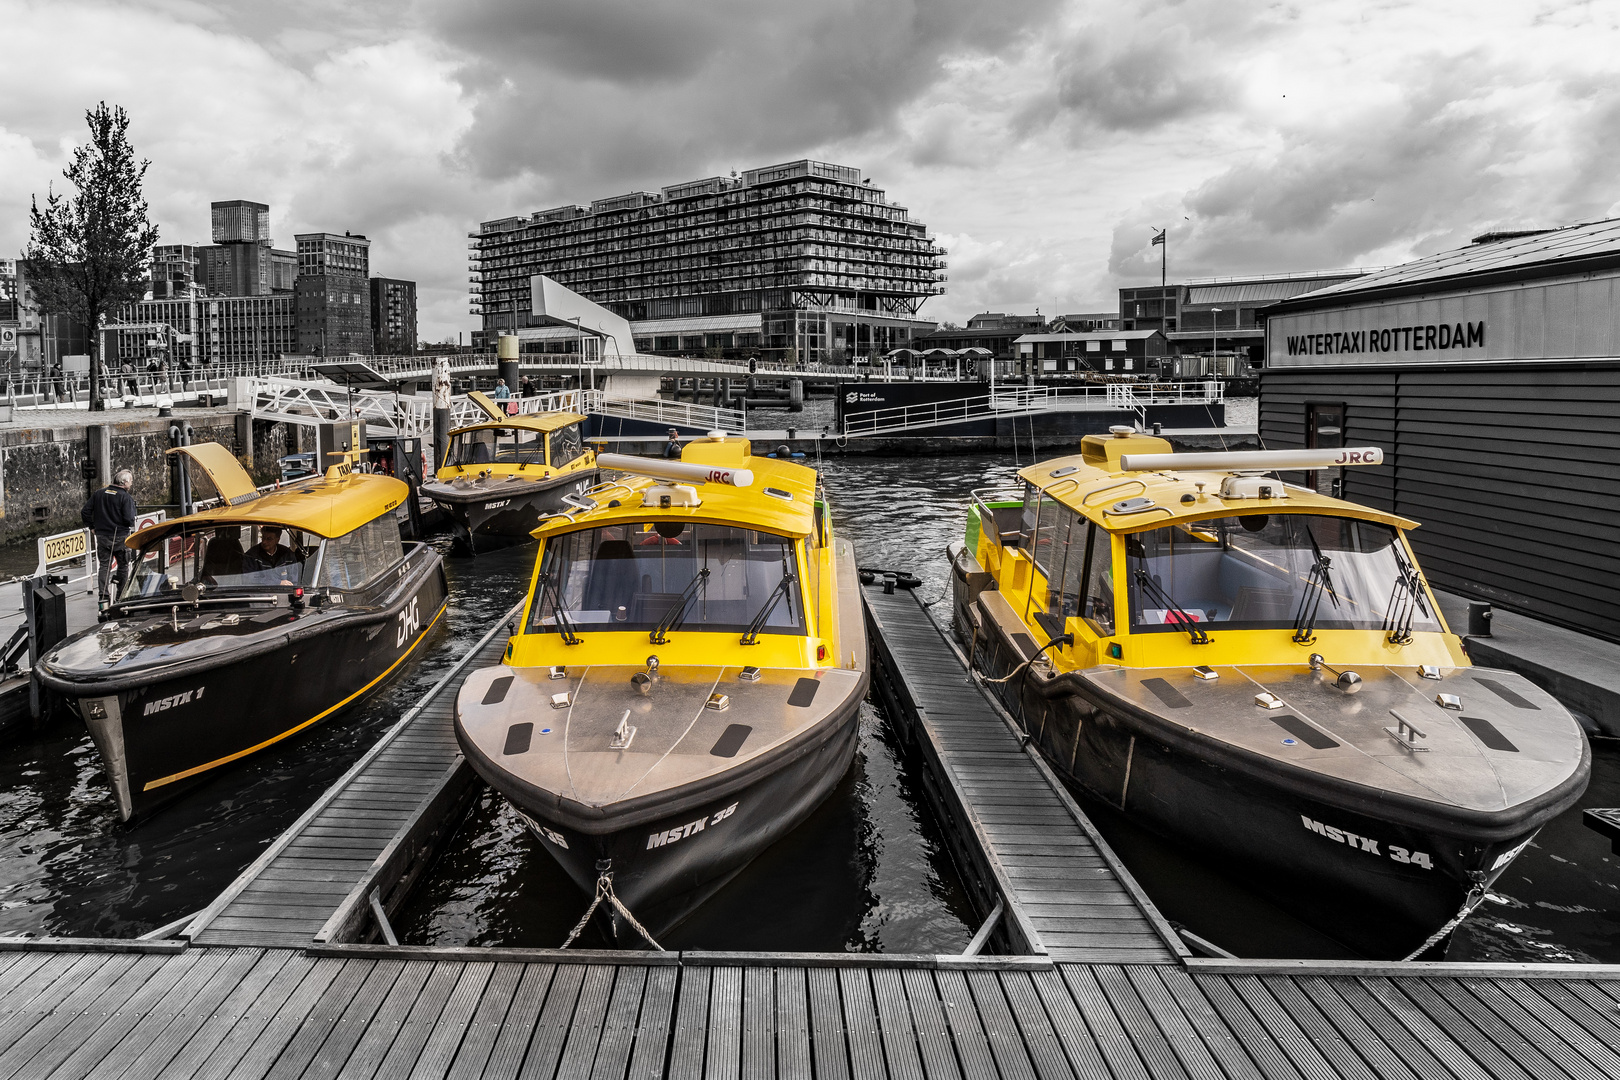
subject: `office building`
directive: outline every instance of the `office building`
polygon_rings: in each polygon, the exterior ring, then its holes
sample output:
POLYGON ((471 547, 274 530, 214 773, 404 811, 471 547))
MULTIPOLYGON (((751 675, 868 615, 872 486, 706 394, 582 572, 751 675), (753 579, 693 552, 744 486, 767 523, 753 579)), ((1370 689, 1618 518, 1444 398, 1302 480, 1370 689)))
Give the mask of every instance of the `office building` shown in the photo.
POLYGON ((415 353, 417 342, 416 282, 374 276, 370 281, 370 310, 373 352, 379 355, 406 355, 415 353))
POLYGON ((1120 289, 1119 328, 1129 330, 1157 330, 1164 333, 1172 353, 1223 356, 1230 371, 1187 372, 1191 374, 1241 374, 1261 364, 1264 335, 1264 311, 1281 300, 1348 281, 1368 272, 1362 269, 1249 277, 1193 280, 1180 283, 1120 289))
POLYGON ((1620 441, 1615 416, 1620 397, 1620 219, 1548 231, 1486 234, 1469 245, 1281 301, 1267 311, 1259 415, 1260 434, 1268 448, 1379 446, 1385 451, 1384 464, 1291 477, 1418 521, 1410 536, 1431 584, 1620 642, 1620 545, 1613 540, 1620 503, 1620 441))
POLYGON ((204 291, 211 296, 259 296, 292 292, 298 269, 297 253, 274 248, 269 233, 269 205, 243 200, 211 203, 213 245, 198 248, 199 266, 197 277, 204 291))
POLYGON ((370 309, 369 240, 362 235, 323 233, 297 234, 298 275, 295 284, 295 304, 298 351, 307 355, 326 356, 371 353, 373 336, 370 309))
POLYGON ((916 317, 923 301, 944 292, 944 255, 924 226, 851 167, 802 160, 725 177, 716 177, 483 223, 471 236, 472 312, 482 317, 482 341, 514 328, 522 338, 543 338, 568 331, 531 326, 530 277, 541 273, 630 320, 638 351, 823 360, 873 355, 911 344, 914 336, 933 327, 916 317))
POLYGON ((186 299, 203 294, 206 290, 200 279, 201 256, 199 252, 205 249, 197 245, 178 244, 154 246, 150 266, 150 295, 153 300, 186 299))
POLYGON ((294 299, 290 294, 263 296, 219 297, 145 301, 125 306, 104 329, 117 335, 107 343, 116 344, 117 359, 141 369, 155 359, 177 365, 258 362, 272 361, 299 351, 294 299))

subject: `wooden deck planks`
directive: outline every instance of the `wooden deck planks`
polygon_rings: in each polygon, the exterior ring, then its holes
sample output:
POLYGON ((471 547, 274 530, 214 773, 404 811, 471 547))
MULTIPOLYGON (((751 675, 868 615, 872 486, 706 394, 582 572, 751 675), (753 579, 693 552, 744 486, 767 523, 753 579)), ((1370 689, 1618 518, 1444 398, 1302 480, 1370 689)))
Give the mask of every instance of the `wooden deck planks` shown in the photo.
POLYGON ((1115 864, 1100 851, 1090 829, 1076 821, 1073 806, 1061 798, 973 681, 917 599, 902 591, 890 596, 870 588, 864 593, 881 641, 878 652, 892 658, 903 694, 927 716, 918 736, 931 740, 940 762, 964 800, 973 826, 988 848, 987 855, 1021 907, 1026 898, 1045 907, 1023 912, 1043 951, 1060 961, 1171 962, 1175 956, 1136 894, 1122 882, 1115 864), (1116 899, 1122 910, 1099 927, 1086 910, 1063 910, 1078 895, 1116 899))

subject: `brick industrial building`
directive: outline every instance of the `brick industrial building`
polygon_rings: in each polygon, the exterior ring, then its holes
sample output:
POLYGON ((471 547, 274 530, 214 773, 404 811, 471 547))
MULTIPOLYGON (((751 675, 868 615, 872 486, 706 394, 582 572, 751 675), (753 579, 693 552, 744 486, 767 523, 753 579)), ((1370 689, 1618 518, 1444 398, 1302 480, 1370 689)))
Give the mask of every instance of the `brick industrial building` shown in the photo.
POLYGON ((483 223, 471 236, 472 312, 482 317, 482 340, 509 329, 540 339, 568 331, 530 329, 530 277, 542 273, 630 320, 638 350, 665 353, 713 352, 818 360, 877 354, 906 345, 934 325, 916 318, 925 299, 944 292, 944 254, 924 227, 852 167, 802 160, 725 177, 716 177, 483 223))
POLYGON ((372 352, 369 273, 369 241, 364 235, 323 233, 297 234, 298 276, 295 283, 295 303, 299 353, 325 356, 372 352))
POLYGON ((373 276, 370 280, 370 311, 373 351, 380 355, 401 355, 414 353, 417 346, 416 282, 373 276))

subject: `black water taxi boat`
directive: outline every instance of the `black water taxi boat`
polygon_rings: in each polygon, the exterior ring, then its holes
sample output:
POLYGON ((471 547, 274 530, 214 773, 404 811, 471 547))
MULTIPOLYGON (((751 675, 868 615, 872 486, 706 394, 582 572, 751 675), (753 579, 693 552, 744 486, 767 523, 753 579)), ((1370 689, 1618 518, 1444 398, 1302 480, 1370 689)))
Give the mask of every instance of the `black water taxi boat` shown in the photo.
POLYGON ((626 924, 626 911, 655 937, 676 923, 821 804, 847 770, 855 750, 859 707, 869 685, 867 647, 852 546, 834 535, 815 470, 785 461, 751 457, 748 441, 714 434, 687 446, 680 463, 602 454, 599 465, 629 474, 588 493, 589 508, 550 518, 535 531, 542 543, 523 619, 502 665, 469 675, 458 697, 457 734, 470 765, 520 811, 544 846, 587 895, 617 899, 599 906, 608 935, 627 946, 644 944, 642 931, 626 924))
POLYGON ((207 778, 218 768, 294 735, 372 692, 411 656, 445 610, 447 584, 440 555, 426 543, 402 543, 394 511, 410 493, 402 480, 352 471, 348 463, 278 490, 260 492, 229 451, 212 442, 176 449, 204 472, 219 493, 221 505, 139 530, 126 541, 135 554, 132 577, 95 628, 76 635, 47 654, 35 669, 43 688, 63 698, 88 726, 113 790, 120 819, 128 820, 207 778))
POLYGON ((1587 785, 1591 753, 1577 721, 1553 697, 1517 674, 1474 667, 1442 616, 1406 536, 1417 523, 1278 480, 1267 472, 1379 464, 1379 449, 1177 455, 1166 441, 1120 428, 1111 436, 1086 436, 1080 453, 1022 469, 1022 500, 976 496, 964 544, 951 545, 956 623, 976 662, 1056 770, 1085 793, 1266 894, 1359 954, 1374 958, 1409 955, 1466 913, 1547 822, 1572 805, 1587 785))
POLYGON ((422 485, 421 490, 448 515, 458 548, 471 552, 526 541, 544 516, 567 509, 566 499, 595 484, 598 474, 594 452, 584 444, 582 430, 586 416, 568 411, 506 416, 498 410, 496 402, 479 401, 491 415, 487 421, 455 429, 433 480, 422 485))

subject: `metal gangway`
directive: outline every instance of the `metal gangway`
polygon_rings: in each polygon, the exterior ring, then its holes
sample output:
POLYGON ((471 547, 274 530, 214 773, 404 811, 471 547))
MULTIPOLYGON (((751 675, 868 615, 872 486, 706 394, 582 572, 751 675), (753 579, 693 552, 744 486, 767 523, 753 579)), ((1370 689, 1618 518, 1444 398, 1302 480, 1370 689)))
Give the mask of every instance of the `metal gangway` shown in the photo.
POLYGON ((1137 426, 1145 425, 1148 407, 1166 405, 1210 405, 1224 403, 1224 388, 1220 382, 1213 380, 1197 383, 1144 384, 1116 382, 1070 386, 1016 386, 995 388, 987 395, 848 413, 844 414, 843 435, 852 438, 905 434, 978 421, 1066 412, 1127 412, 1134 415, 1137 426))

